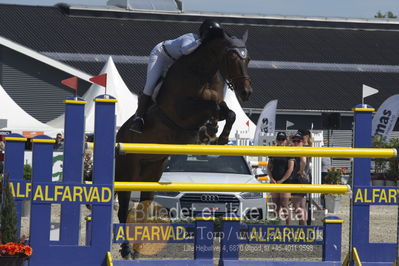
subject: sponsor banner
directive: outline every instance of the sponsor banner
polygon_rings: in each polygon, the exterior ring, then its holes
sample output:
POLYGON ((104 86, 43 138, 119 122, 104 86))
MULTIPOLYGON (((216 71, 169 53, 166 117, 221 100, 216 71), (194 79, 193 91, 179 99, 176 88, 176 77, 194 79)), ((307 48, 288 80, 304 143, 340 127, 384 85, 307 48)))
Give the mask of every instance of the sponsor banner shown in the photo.
POLYGON ((263 143, 260 143, 260 135, 273 134, 275 131, 276 110, 277 106, 278 100, 273 100, 268 103, 265 106, 258 120, 257 125, 255 132, 254 139, 254 145, 259 146, 263 145, 263 143))
POLYGON ((106 205, 112 204, 112 199, 113 195, 112 190, 112 186, 100 185, 76 184, 50 183, 33 184, 27 181, 11 181, 10 185, 13 196, 19 199, 30 199, 34 202, 39 203, 58 203, 77 202, 83 204, 96 204, 100 203, 106 205))
MULTIPOLYGON (((318 245, 323 244, 323 234, 324 226, 282 226, 260 225, 248 225, 248 230, 244 236, 248 244, 258 243, 271 244, 303 244, 318 245)), ((243 237, 242 233, 240 237, 243 237)))
POLYGON ((192 230, 189 231, 189 228, 193 228, 191 224, 173 223, 175 224, 165 223, 128 223, 124 224, 114 224, 113 237, 113 243, 123 243, 127 241, 135 243, 160 243, 167 242, 172 243, 181 242, 193 242, 193 237, 192 230))
POLYGON ((27 138, 32 138, 39 135, 44 135, 44 131, 22 131, 22 135, 27 138))
POLYGON ((0 135, 7 135, 11 134, 11 131, 7 130, 0 130, 0 135))
POLYGON ((399 191, 398 187, 375 187, 366 186, 362 187, 355 187, 354 192, 354 205, 396 205, 397 203, 398 195, 399 191))
MULTIPOLYGON (((295 244, 318 245, 324 244, 323 238, 324 226, 282 226, 260 225, 249 225, 248 230, 239 232, 236 234, 227 235, 221 234, 219 238, 233 238, 238 240, 243 244, 295 244)), ((193 231, 189 229, 193 226, 189 224, 175 223, 128 223, 126 224, 114 224, 113 235, 113 243, 120 243, 128 242, 139 243, 162 243, 167 242, 171 243, 182 242, 193 242, 193 231)), ((209 236, 206 234, 199 233, 198 238, 207 238, 214 237, 213 235, 209 236)))
POLYGON ((399 94, 390 97, 383 102, 375 114, 372 121, 372 136, 376 137, 378 136, 384 138, 388 138, 394 127, 396 123, 397 119, 399 115, 399 94))

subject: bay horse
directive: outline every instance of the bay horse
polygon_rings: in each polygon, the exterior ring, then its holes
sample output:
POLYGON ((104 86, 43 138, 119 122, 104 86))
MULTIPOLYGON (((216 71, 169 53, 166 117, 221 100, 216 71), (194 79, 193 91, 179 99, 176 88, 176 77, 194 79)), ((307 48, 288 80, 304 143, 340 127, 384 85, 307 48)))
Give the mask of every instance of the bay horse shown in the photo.
MULTIPOLYGON (((209 119, 226 120, 226 124, 218 140, 218 144, 226 144, 235 116, 234 112, 229 109, 224 101, 224 82, 228 83, 230 88, 234 90, 239 100, 246 101, 252 92, 251 82, 248 72, 249 57, 245 45, 248 35, 247 31, 241 40, 224 32, 220 37, 203 43, 192 53, 177 60, 169 69, 158 94, 156 103, 149 107, 145 116, 145 123, 144 132, 140 134, 128 130, 129 120, 119 129, 116 138, 116 142, 128 143, 190 144, 194 144, 197 138, 199 128, 209 119)), ((162 174, 168 155, 150 154, 116 154, 115 181, 130 182, 158 182, 162 174)), ((119 204, 118 217, 121 224, 127 221, 131 191, 119 191, 118 196, 119 204)), ((141 192, 140 202, 153 200, 154 192, 141 192)), ((127 243, 122 243, 121 255, 125 258, 132 252, 127 243)))

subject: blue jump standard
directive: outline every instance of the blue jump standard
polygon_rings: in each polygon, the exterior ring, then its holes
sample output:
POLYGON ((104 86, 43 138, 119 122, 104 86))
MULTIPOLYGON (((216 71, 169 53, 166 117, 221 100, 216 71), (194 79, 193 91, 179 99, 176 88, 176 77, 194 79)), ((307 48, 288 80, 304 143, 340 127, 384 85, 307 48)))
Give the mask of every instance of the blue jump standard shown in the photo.
MULTIPOLYGON (((109 95, 100 95, 95 100, 95 118, 93 184, 88 185, 82 183, 82 172, 84 145, 84 99, 72 97, 66 100, 63 182, 52 182, 52 170, 53 140, 47 136, 38 136, 33 139, 33 170, 31 183, 23 181, 24 151, 24 137, 13 133, 6 142, 5 165, 5 173, 9 175, 16 192, 17 215, 20 222, 22 200, 31 199, 30 242, 34 252, 29 260, 29 266, 107 266, 107 252, 111 250, 112 243, 128 242, 130 236, 122 228, 130 225, 112 225, 115 146, 115 105, 116 99, 109 95), (62 209, 59 241, 50 241, 51 207, 54 203, 60 204, 62 209), (91 219, 87 224, 85 246, 79 246, 80 210, 81 204, 89 204, 93 207, 91 219)), ((219 265, 341 265, 341 241, 342 220, 337 217, 326 217, 323 226, 292 226, 242 225, 239 219, 228 213, 222 220, 222 230, 225 236, 221 240, 219 265), (321 245, 323 249, 322 261, 284 261, 262 260, 240 260, 239 254, 240 244, 260 244, 321 245), (248 233, 246 237, 241 235, 242 230, 248 233), (320 238, 316 238, 316 231, 320 231, 320 238)), ((371 186, 370 171, 370 159, 366 158, 354 158, 353 194, 350 249, 356 248, 363 265, 392 265, 396 257, 397 243, 369 243, 369 206, 377 204, 399 204, 390 196, 394 188, 379 188, 371 186)), ((202 232, 214 233, 214 220, 199 216, 195 223, 184 226, 194 228, 194 239, 181 239, 173 235, 163 241, 177 243, 194 243, 193 260, 113 260, 112 265, 189 265, 214 265, 213 239, 201 237, 202 232)), ((371 116, 374 108, 361 106, 354 108, 355 120, 354 147, 371 147, 371 116)), ((139 236, 133 236, 136 242, 139 236)))

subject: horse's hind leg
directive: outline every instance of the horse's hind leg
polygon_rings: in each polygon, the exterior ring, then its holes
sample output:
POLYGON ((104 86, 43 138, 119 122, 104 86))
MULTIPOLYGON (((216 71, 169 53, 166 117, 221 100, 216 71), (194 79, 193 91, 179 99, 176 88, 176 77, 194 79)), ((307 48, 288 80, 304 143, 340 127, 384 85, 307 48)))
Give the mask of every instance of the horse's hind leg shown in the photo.
MULTIPOLYGON (((134 177, 138 175, 139 167, 134 159, 131 155, 117 155, 115 169, 115 177, 117 181, 127 181, 128 179, 133 180, 134 177)), ((129 206, 131 195, 130 191, 117 191, 119 205, 118 212, 118 218, 120 223, 126 223, 128 218, 129 210, 129 206)), ((120 252, 122 257, 126 259, 130 256, 133 256, 133 251, 130 247, 127 241, 123 243, 122 242, 120 252)))
MULTIPOLYGON (((118 196, 119 207, 118 212, 118 216, 120 223, 126 223, 129 211, 129 207, 131 192, 129 191, 119 191, 117 192, 118 196)), ((134 253, 132 249, 130 247, 128 242, 121 243, 121 247, 120 252, 122 257, 126 259, 130 256, 132 256, 133 258, 134 253)))
POLYGON ((220 108, 218 120, 220 121, 222 120, 226 120, 225 126, 224 126, 223 130, 218 139, 218 144, 223 145, 228 143, 228 138, 233 125, 236 119, 236 115, 235 115, 234 111, 230 110, 225 102, 223 102, 225 101, 221 102, 219 106, 220 108))
MULTIPOLYGON (((141 162, 140 180, 147 182, 158 182, 162 174, 166 158, 161 158, 157 160, 145 161, 141 162)), ((151 214, 149 212, 149 208, 153 203, 154 195, 154 191, 142 191, 140 196, 140 200, 139 205, 140 213, 144 219, 140 222, 146 222, 147 218, 151 217, 151 214)))
MULTIPOLYGON (((141 223, 152 223, 156 222, 159 217, 157 217, 158 211, 153 209, 154 205, 153 204, 154 192, 150 191, 143 192, 142 190, 140 197, 140 201, 138 206, 136 206, 136 212, 134 216, 136 218, 136 222, 141 223), (153 211, 156 211, 154 214, 153 211)), ((149 182, 158 182, 162 174, 164 166, 165 158, 161 158, 158 160, 152 161, 141 161, 140 169, 140 173, 139 180, 149 182)), ((134 253, 132 254, 137 255, 136 251, 139 253, 145 254, 149 252, 149 250, 153 250, 154 243, 138 243, 133 245, 134 253)), ((133 256, 134 259, 137 256, 133 256)))
POLYGON ((130 191, 119 191, 117 192, 119 205, 118 214, 119 221, 122 223, 126 223, 129 211, 129 205, 130 201, 131 193, 130 191))

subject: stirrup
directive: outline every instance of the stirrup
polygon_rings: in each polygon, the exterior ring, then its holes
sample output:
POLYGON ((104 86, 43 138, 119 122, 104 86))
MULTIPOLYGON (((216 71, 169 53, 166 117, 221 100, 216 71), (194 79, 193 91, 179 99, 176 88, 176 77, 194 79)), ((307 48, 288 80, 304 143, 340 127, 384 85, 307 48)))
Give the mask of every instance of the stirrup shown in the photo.
POLYGON ((144 119, 140 117, 136 117, 133 121, 131 125, 129 126, 129 130, 133 132, 141 134, 144 130, 144 119))

